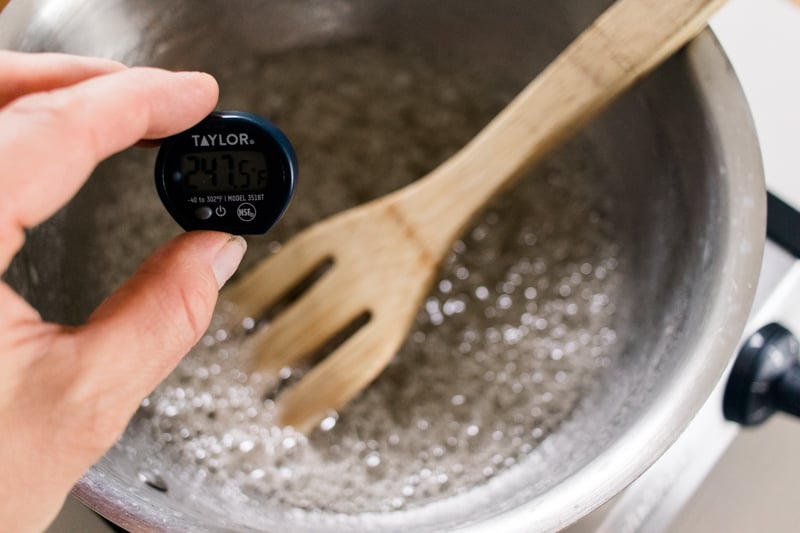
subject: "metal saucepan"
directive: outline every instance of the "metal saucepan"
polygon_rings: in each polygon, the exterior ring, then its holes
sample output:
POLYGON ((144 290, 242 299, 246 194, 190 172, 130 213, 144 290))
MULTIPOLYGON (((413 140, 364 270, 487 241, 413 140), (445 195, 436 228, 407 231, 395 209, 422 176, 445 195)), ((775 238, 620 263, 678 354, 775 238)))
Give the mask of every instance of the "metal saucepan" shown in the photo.
MULTIPOLYGON (((419 506, 341 519, 338 530, 427 531, 462 528, 475 531, 554 530, 571 523, 611 498, 647 469, 677 437, 707 397, 735 352, 755 289, 764 239, 765 195, 757 141, 741 89, 715 37, 708 31, 641 83, 586 130, 581 139, 592 147, 589 164, 603 169, 597 181, 615 200, 607 214, 628 261, 614 316, 617 357, 596 373, 564 420, 517 465, 470 490, 419 506)), ((0 47, 28 51, 57 51, 111 57, 128 63, 207 70, 229 81, 231 68, 246 72, 252 57, 280 57, 297 49, 334 47, 343 42, 369 41, 387 47, 412 47, 422 57, 443 57, 476 73, 474 82, 494 84, 513 94, 611 2, 523 0, 425 2, 418 0, 250 0, 150 2, 146 0, 14 0, 0 16, 0 47)), ((129 273, 112 259, 130 254, 126 242, 161 238, 154 228, 169 224, 146 172, 152 153, 122 155, 101 166, 78 197, 52 220, 31 231, 6 278, 50 320, 79 323, 110 288, 99 282, 97 268, 111 269, 115 280, 129 273), (114 250, 101 250, 99 235, 122 220, 129 238, 117 239, 114 250), (141 182, 131 198, 126 183, 141 182)), ((143 461, 154 453, 132 426, 119 444, 89 471, 75 489, 78 499, 119 525, 135 531, 308 531, 325 529, 327 517, 310 519, 289 509, 237 506, 210 485, 187 490, 167 468, 153 478, 142 472, 143 461)), ((257 94, 270 87, 253 87, 238 93, 222 83, 222 107, 259 112, 257 94)), ((304 173, 303 161, 338 147, 309 144, 299 147, 302 187, 325 187, 326 176, 304 173)), ((352 191, 353 203, 384 192, 378 182, 372 191, 352 191)), ((392 131, 374 131, 374 138, 390 138, 392 131)), ((303 188, 294 208, 303 212, 303 188)), ((384 104, 366 99, 364 109, 384 104)))

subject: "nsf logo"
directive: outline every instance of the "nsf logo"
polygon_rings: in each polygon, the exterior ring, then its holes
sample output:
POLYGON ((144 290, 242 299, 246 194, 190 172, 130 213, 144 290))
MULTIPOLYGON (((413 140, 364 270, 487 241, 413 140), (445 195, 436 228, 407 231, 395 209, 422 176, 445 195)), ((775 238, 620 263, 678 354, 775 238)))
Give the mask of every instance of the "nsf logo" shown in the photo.
POLYGON ((249 222, 255 219, 256 215, 256 209, 252 204, 248 203, 241 203, 237 208, 237 215, 239 219, 245 222, 249 222))

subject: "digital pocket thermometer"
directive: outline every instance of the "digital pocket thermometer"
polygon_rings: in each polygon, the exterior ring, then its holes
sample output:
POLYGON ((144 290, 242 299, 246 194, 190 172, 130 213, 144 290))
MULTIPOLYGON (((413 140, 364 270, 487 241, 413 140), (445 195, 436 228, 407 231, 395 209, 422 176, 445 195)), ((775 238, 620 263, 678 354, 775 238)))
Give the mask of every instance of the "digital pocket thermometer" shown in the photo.
POLYGON ((297 173, 296 156, 288 138, 273 124, 254 114, 237 111, 222 111, 213 113, 190 129, 163 140, 156 160, 155 179, 159 196, 170 214, 185 230, 215 230, 238 234, 262 234, 267 232, 283 214, 293 194, 297 173))

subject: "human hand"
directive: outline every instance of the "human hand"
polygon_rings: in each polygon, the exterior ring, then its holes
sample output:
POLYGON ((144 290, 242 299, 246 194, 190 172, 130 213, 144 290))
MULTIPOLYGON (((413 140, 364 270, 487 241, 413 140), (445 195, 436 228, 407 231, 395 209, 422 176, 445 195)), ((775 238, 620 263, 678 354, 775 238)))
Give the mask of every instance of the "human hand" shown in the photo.
MULTIPOLYGON (((244 239, 217 232, 192 232, 180 236, 157 250, 134 275, 93 313, 85 325, 74 329, 41 321, 39 314, 5 284, 0 282, 0 530, 14 532, 41 531, 52 521, 73 484, 116 441, 143 398, 172 370, 208 326, 219 288, 234 273, 245 250, 244 239)), ((0 208, 0 272, 4 272, 24 241, 24 229, 44 221, 75 194, 99 161, 141 140, 165 137, 190 127, 208 114, 216 103, 219 88, 209 75, 197 73, 172 73, 156 69, 128 68, 111 61, 50 54, 32 55, 0 51, 0 208)))

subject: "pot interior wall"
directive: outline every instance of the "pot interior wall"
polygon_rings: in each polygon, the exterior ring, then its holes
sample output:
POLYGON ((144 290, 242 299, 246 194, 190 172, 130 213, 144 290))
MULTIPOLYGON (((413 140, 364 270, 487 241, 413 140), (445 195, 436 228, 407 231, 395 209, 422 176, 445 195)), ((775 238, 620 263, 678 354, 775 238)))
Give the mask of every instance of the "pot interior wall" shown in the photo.
MULTIPOLYGON (((566 421, 513 470, 468 493, 423 507, 359 518, 348 525, 354 529, 401 527, 418 531, 480 521, 542 495, 578 472, 616 442, 643 415, 659 390, 685 362, 704 327, 704 310, 717 291, 720 219, 726 184, 717 163, 716 132, 711 129, 693 72, 680 54, 625 96, 564 150, 583 145, 602 183, 598 184, 615 202, 605 216, 612 224, 625 274, 613 323, 617 338, 614 362, 599 372, 566 421)), ((130 63, 210 71, 223 80, 220 107, 268 113, 259 107, 270 87, 250 87, 234 79, 254 57, 277 57, 297 49, 338 47, 346 54, 350 42, 372 42, 390 49, 412 50, 435 65, 449 65, 473 74, 476 84, 492 85, 509 97, 526 84, 608 2, 540 1, 463 2, 373 1, 173 2, 168 9, 144 0, 92 2, 47 2, 17 44, 20 49, 61 51, 114 57, 130 63)), ((76 199, 53 219, 30 233, 26 246, 9 270, 8 278, 48 319, 78 324, 141 258, 123 241, 112 255, 123 257, 110 272, 96 272, 102 240, 94 237, 111 223, 101 205, 119 206, 116 215, 125 218, 132 242, 149 242, 161 237, 165 226, 178 233, 161 209, 147 170, 155 154, 139 149, 104 163, 76 199), (126 199, 126 180, 140 180, 146 198, 126 199), (148 204, 138 211, 125 206, 148 204)), ((132 427, 121 443, 96 465, 80 490, 106 494, 97 506, 123 524, 136 522, 142 509, 151 510, 166 524, 183 524, 182 529, 300 530, 325 526, 327 517, 299 517, 287 509, 247 509, 231 513, 224 494, 191 492, 170 481, 170 472, 160 472, 171 488, 163 493, 141 482, 141 458, 148 454, 147 440, 132 427)), ((303 159, 330 146, 298 145, 302 179, 298 202, 306 190, 323 186, 325 176, 303 174, 303 159)), ((350 201, 354 204, 387 192, 378 175, 372 188, 353 192, 350 201)), ((311 220, 293 221, 291 207, 285 224, 301 226, 311 220)), ((296 217, 323 218, 322 209, 296 217)), ((393 132, 375 131, 374 136, 391 136, 393 132)), ((260 258, 251 254, 245 268, 260 258)), ((364 102, 364 106, 380 106, 382 102, 364 102)))

